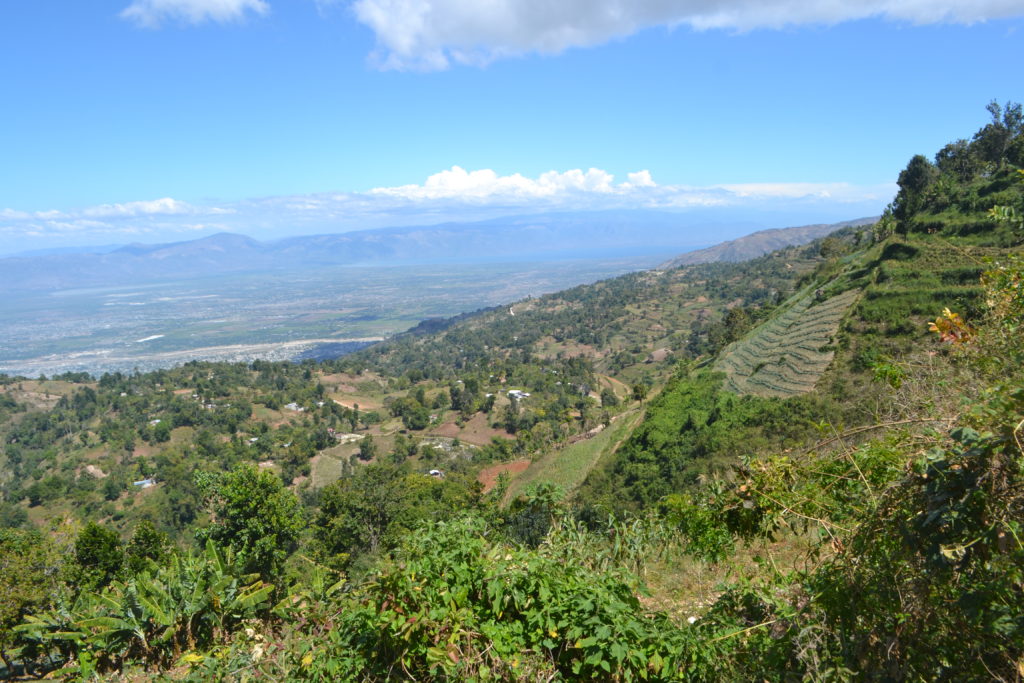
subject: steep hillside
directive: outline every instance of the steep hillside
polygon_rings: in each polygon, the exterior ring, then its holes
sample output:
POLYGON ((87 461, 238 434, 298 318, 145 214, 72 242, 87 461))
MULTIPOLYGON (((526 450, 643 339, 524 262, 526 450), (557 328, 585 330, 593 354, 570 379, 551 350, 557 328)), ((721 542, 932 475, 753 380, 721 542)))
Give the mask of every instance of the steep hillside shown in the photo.
MULTIPOLYGON (((1016 217, 1024 203, 1022 173, 1006 161, 985 163, 961 150, 974 164, 975 173, 957 177, 948 167, 947 150, 940 152, 938 166, 916 156, 900 176, 900 193, 869 235, 841 233, 818 244, 818 252, 826 257, 798 281, 799 289, 772 309, 765 318, 724 350, 709 367, 721 374, 710 375, 694 366, 684 366, 647 410, 647 418, 614 457, 605 458, 582 485, 577 501, 607 510, 639 509, 672 492, 689 487, 706 475, 727 470, 743 454, 807 446, 835 425, 855 427, 908 417, 910 410, 903 383, 912 368, 934 366, 935 350, 924 345, 930 334, 928 324, 948 308, 969 319, 978 319, 986 308, 980 279, 985 269, 1019 251, 1024 235, 1016 217)), ((940 392, 932 400, 933 415, 954 409, 940 392)))

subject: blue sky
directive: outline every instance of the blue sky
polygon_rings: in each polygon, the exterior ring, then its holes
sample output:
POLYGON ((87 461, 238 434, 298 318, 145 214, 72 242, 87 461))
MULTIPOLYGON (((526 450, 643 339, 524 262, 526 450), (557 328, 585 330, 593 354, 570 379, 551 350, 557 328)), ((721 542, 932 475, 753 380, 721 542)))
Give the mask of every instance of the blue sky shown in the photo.
POLYGON ((819 213, 824 221, 878 212, 892 196, 896 174, 914 153, 932 154, 947 141, 968 136, 985 122, 984 106, 991 98, 1020 100, 1024 0, 805 0, 564 0, 559 4, 527 0, 35 0, 0 7, 0 151, 0 252, 50 246, 191 238, 225 229, 265 237, 550 210, 621 208, 764 210, 778 222, 819 213))

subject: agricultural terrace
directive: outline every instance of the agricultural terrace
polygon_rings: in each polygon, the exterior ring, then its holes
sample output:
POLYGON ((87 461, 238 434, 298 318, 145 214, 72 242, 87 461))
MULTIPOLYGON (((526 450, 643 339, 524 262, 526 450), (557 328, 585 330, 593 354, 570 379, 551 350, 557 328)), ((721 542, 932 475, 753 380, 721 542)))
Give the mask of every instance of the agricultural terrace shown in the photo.
POLYGON ((714 368, 727 374, 725 388, 739 394, 752 394, 768 397, 787 397, 810 392, 833 359, 834 351, 832 344, 842 318, 858 296, 861 290, 852 289, 820 302, 814 291, 807 291, 796 299, 791 306, 747 336, 726 348, 714 368))

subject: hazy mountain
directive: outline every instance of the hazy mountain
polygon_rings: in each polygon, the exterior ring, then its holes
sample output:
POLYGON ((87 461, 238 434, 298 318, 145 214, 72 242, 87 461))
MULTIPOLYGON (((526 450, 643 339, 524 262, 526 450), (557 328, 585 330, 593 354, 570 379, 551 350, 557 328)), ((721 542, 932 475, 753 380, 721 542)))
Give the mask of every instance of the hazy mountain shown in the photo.
POLYGON ((660 270, 687 265, 716 262, 739 262, 755 258, 786 246, 796 246, 805 244, 844 228, 874 224, 879 217, 869 217, 832 224, 818 224, 778 229, 762 230, 740 238, 720 243, 714 246, 685 253, 661 265, 660 270))
MULTIPOLYGON (((606 211, 519 216, 475 222, 389 228, 259 241, 241 234, 222 233, 194 240, 161 244, 130 244, 105 253, 51 253, 0 259, 0 291, 51 290, 197 278, 206 276, 353 264, 478 263, 575 258, 602 258, 639 255, 661 257, 704 246, 722 238, 737 237, 762 226, 745 222, 715 222, 699 216, 650 211, 606 211)), ((763 231, 717 248, 722 252, 694 252, 699 260, 742 260, 785 245, 804 243, 846 224, 763 231)))
POLYGON ((49 256, 63 254, 101 254, 110 252, 121 248, 124 244, 109 244, 105 245, 94 245, 78 246, 58 247, 28 250, 5 254, 0 255, 0 258, 28 258, 42 256, 49 256))
POLYGON ((695 222, 695 218, 673 213, 645 211, 619 211, 522 216, 467 223, 448 223, 429 226, 399 227, 287 238, 262 242, 240 234, 222 233, 194 240, 161 244, 129 244, 105 253, 51 253, 0 258, 0 291, 48 290, 198 278, 209 275, 367 263, 375 264, 486 262, 643 255, 664 255, 708 244, 716 234, 740 235, 761 226, 738 221, 733 223, 695 222))

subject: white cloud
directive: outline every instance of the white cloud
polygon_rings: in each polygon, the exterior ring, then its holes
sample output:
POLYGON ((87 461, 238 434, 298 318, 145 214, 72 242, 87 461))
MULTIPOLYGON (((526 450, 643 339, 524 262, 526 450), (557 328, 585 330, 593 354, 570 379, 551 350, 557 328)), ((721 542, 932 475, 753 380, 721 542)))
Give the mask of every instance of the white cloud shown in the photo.
POLYGON ((120 13, 121 17, 148 28, 156 28, 168 21, 178 21, 186 23, 197 24, 207 21, 224 22, 241 20, 248 12, 263 14, 269 10, 269 4, 264 0, 134 0, 131 5, 120 13))
POLYGON ((122 203, 101 205, 84 209, 81 213, 86 216, 103 218, 124 217, 132 217, 142 215, 169 215, 195 213, 196 209, 187 203, 170 198, 164 198, 150 201, 137 201, 122 203))
POLYGON ((500 176, 491 169, 469 171, 454 165, 451 169, 429 176, 424 184, 370 189, 370 194, 383 195, 411 200, 459 199, 468 200, 503 198, 508 199, 525 199, 548 198, 561 194, 577 192, 608 193, 621 192, 634 187, 628 183, 617 186, 613 184, 614 176, 602 170, 592 168, 585 171, 576 169, 563 172, 547 171, 534 180, 518 174, 500 176))
MULTIPOLYGON (((675 185, 658 185, 648 170, 628 173, 626 182, 616 183, 613 175, 602 169, 547 171, 532 179, 517 173, 503 176, 490 169, 468 170, 454 166, 450 169, 429 176, 424 183, 371 189, 365 195, 422 204, 438 202, 490 203, 582 207, 597 205, 611 207, 675 207, 741 204, 765 200, 828 200, 838 202, 852 202, 892 197, 891 185, 861 186, 846 183, 761 183, 727 184, 702 187, 675 185)), ((328 198, 304 199, 303 209, 324 210, 330 202, 328 198)), ((348 204, 358 195, 341 195, 335 199, 348 204)))
POLYGON ((694 186, 659 184, 648 170, 632 172, 621 182, 610 172, 598 168, 545 171, 533 177, 518 173, 502 175, 491 169, 467 169, 455 166, 427 177, 422 183, 374 188, 359 192, 338 192, 309 195, 276 196, 239 201, 226 206, 196 205, 172 198, 105 204, 74 210, 33 212, 0 208, 0 234, 45 238, 55 241, 74 235, 77 242, 93 244, 139 238, 161 241, 202 232, 235 231, 258 237, 341 232, 368 228, 478 220, 551 211, 589 211, 635 209, 682 211, 700 210, 783 211, 799 206, 816 215, 820 209, 823 222, 866 215, 880 210, 895 193, 895 185, 864 186, 847 183, 753 183, 694 186))
POLYGON ((183 222, 183 216, 223 216, 235 213, 236 209, 207 206, 197 206, 168 197, 154 200, 131 201, 123 203, 105 204, 66 211, 48 210, 29 212, 10 209, 0 209, 0 230, 9 233, 23 231, 27 234, 50 235, 90 232, 109 235, 157 232, 169 228, 173 230, 186 229, 197 229, 183 222))
POLYGON ((382 68, 434 70, 447 68, 451 63, 482 65, 498 58, 528 53, 555 54, 569 48, 592 46, 630 35, 645 28, 687 26, 696 30, 721 29, 740 31, 810 24, 828 25, 871 17, 922 24, 949 22, 967 24, 1024 14, 1024 0, 557 0, 354 0, 353 9, 357 18, 375 32, 379 48, 374 58, 382 68))
POLYGON ((888 197, 893 195, 890 185, 879 186, 873 189, 844 183, 748 183, 744 184, 728 184, 717 186, 742 199, 789 199, 816 198, 840 201, 856 201, 888 197))

